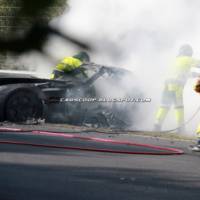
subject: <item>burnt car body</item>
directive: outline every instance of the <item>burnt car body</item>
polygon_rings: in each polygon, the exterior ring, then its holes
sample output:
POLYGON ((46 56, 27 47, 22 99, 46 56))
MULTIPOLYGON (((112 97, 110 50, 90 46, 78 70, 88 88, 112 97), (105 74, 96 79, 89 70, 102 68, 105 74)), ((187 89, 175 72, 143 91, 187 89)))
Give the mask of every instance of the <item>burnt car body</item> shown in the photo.
POLYGON ((128 88, 121 83, 127 82, 127 75, 132 82, 135 78, 130 71, 119 68, 109 67, 93 64, 88 64, 81 68, 82 72, 78 71, 73 71, 73 73, 67 75, 60 80, 41 79, 32 75, 18 74, 0 73, 0 121, 23 122, 30 120, 45 119, 46 122, 65 123, 80 125, 89 124, 101 127, 121 127, 128 126, 133 123, 133 116, 136 116, 138 111, 137 105, 133 103, 129 103, 117 101, 116 99, 128 97, 129 98, 141 98, 142 94, 137 85, 131 83, 128 88))

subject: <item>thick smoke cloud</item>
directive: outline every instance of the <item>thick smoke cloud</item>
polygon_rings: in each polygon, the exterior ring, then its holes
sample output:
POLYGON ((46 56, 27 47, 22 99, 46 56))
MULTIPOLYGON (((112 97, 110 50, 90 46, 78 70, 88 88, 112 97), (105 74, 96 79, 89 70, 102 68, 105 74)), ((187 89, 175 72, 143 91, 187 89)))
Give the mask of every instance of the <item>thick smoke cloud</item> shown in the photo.
MULTIPOLYGON (((194 57, 200 57, 199 37, 200 33, 199 21, 200 17, 198 10, 200 3, 198 0, 167 0, 163 1, 157 0, 87 0, 82 1, 78 0, 71 0, 69 12, 59 20, 60 26, 64 30, 70 31, 76 35, 84 39, 92 42, 97 51, 92 55, 94 62, 127 68, 135 73, 140 79, 141 86, 146 92, 146 97, 152 98, 151 104, 144 106, 144 110, 148 110, 149 114, 143 122, 142 129, 149 129, 152 125, 156 108, 158 105, 163 82, 167 68, 170 64, 172 60, 177 54, 178 47, 184 43, 189 43, 194 47, 194 57)), ((186 119, 189 118, 198 106, 199 99, 198 95, 193 92, 192 87, 193 80, 188 82, 185 91, 184 98, 186 110, 186 119)), ((171 113, 167 120, 172 124, 164 127, 167 129, 173 128, 175 126, 173 113, 171 113)), ((193 132, 198 120, 197 118, 188 127, 189 131, 193 132)))
MULTIPOLYGON (((194 56, 200 59, 200 28, 199 24, 200 18, 199 8, 200 4, 199 0, 132 0, 69 0, 69 7, 63 16, 53 21, 52 24, 56 26, 64 32, 67 31, 80 38, 91 43, 95 50, 91 55, 93 61, 102 64, 126 68, 132 71, 138 77, 140 85, 145 91, 145 97, 151 98, 152 102, 143 106, 145 111, 145 117, 138 128, 145 129, 150 129, 153 123, 155 111, 160 99, 160 94, 165 75, 170 64, 177 54, 178 47, 184 43, 190 43, 194 49, 194 56)), ((195 111, 199 105, 199 96, 193 92, 192 87, 193 80, 190 80, 185 88, 184 98, 186 110, 186 119, 188 119, 195 111)), ((57 39, 52 39, 47 49, 56 59, 60 59, 64 56, 70 55, 78 51, 74 47, 59 45, 63 43, 57 39)), ((173 112, 169 114, 167 126, 166 124, 164 129, 169 129, 175 127, 173 112)), ((187 127, 191 134, 194 132, 195 127, 200 119, 200 115, 187 127)))

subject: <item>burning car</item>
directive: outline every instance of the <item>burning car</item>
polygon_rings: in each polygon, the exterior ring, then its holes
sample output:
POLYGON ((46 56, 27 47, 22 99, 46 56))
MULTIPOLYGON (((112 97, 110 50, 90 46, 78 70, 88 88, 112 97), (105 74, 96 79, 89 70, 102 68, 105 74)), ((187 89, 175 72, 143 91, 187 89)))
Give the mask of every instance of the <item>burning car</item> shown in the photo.
POLYGON ((16 74, 5 72, 0 72, 0 121, 23 122, 31 120, 45 119, 46 122, 61 123, 66 123, 80 125, 88 124, 97 126, 98 127, 115 127, 120 128, 131 125, 136 118, 139 111, 138 106, 134 101, 142 98, 142 93, 135 81, 134 75, 129 71, 124 69, 93 64, 83 65, 82 69, 85 73, 78 73, 75 71, 71 74, 67 75, 61 80, 54 80, 38 78, 31 74, 20 73, 16 74))

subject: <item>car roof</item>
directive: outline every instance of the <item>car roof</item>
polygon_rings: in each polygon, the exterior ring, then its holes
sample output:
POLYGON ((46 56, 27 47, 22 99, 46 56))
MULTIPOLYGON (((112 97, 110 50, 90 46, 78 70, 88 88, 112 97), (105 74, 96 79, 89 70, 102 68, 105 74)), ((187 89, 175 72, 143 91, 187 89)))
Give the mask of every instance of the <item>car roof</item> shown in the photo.
POLYGON ((0 78, 36 78, 36 74, 34 72, 26 71, 9 70, 8 70, 0 70, 0 78))

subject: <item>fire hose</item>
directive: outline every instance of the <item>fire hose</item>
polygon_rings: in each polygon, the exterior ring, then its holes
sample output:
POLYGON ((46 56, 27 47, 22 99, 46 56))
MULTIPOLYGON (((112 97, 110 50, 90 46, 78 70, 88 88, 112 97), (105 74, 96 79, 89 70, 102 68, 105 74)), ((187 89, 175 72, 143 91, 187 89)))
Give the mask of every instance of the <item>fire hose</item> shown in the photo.
POLYGON ((0 144, 4 144, 17 145, 47 148, 61 149, 68 150, 90 151, 95 152, 112 153, 129 154, 150 155, 180 155, 184 153, 182 150, 173 148, 164 147, 153 145, 147 144, 143 144, 132 142, 119 140, 107 139, 95 137, 85 137, 67 133, 61 132, 40 131, 38 130, 27 131, 27 130, 7 128, 0 128, 0 132, 5 134, 6 132, 11 133, 26 134, 34 136, 45 136, 52 137, 78 140, 82 143, 88 142, 92 142, 101 146, 103 144, 109 144, 109 147, 113 145, 114 149, 110 148, 105 148, 82 146, 76 146, 52 144, 46 144, 14 140, 1 140, 0 138, 0 144), (123 147, 130 148, 130 150, 124 150, 123 147), (140 150, 131 150, 131 148, 135 148, 140 150), (121 148, 120 150, 120 145, 121 145, 122 150, 121 148))
POLYGON ((178 130, 178 129, 183 127, 191 122, 196 116, 199 112, 200 110, 200 106, 199 106, 193 115, 185 122, 178 127, 177 127, 173 129, 160 131, 161 132, 167 133, 168 132, 172 132, 178 130))
MULTIPOLYGON (((28 133, 26 132, 36 135, 43 135, 57 137, 70 138, 79 139, 83 141, 94 141, 100 143, 105 143, 117 145, 122 145, 135 146, 143 148, 147 148, 151 151, 132 151, 116 150, 97 148, 91 148, 76 146, 75 147, 71 146, 59 145, 39 144, 28 142, 15 141, 7 140, 0 140, 0 144, 6 144, 19 145, 36 147, 51 148, 70 150, 89 151, 97 152, 112 153, 128 154, 157 155, 180 155, 184 153, 182 150, 173 148, 162 147, 154 145, 145 144, 141 144, 132 142, 122 141, 92 137, 82 137, 75 135, 74 134, 75 133, 88 132, 105 133, 109 134, 114 132, 110 132, 100 131, 96 129, 87 130, 81 131, 72 131, 73 134, 70 134, 65 132, 53 132, 49 131, 33 130, 32 131, 28 130, 13 128, 8 128, 2 127, 0 130, 1 133, 9 132, 20 133, 28 133), (155 152, 151 150, 158 150, 158 152, 155 152)), ((198 107, 198 108, 192 116, 184 123, 180 126, 176 128, 168 130, 160 131, 158 132, 164 133, 173 132, 191 122, 194 118, 199 112, 200 111, 200 107, 198 107)), ((141 130, 127 130, 125 131, 123 130, 123 133, 128 131, 135 132, 149 132, 151 131, 141 130)), ((119 132, 118 133, 122 131, 122 130, 115 130, 115 133, 119 132)))

